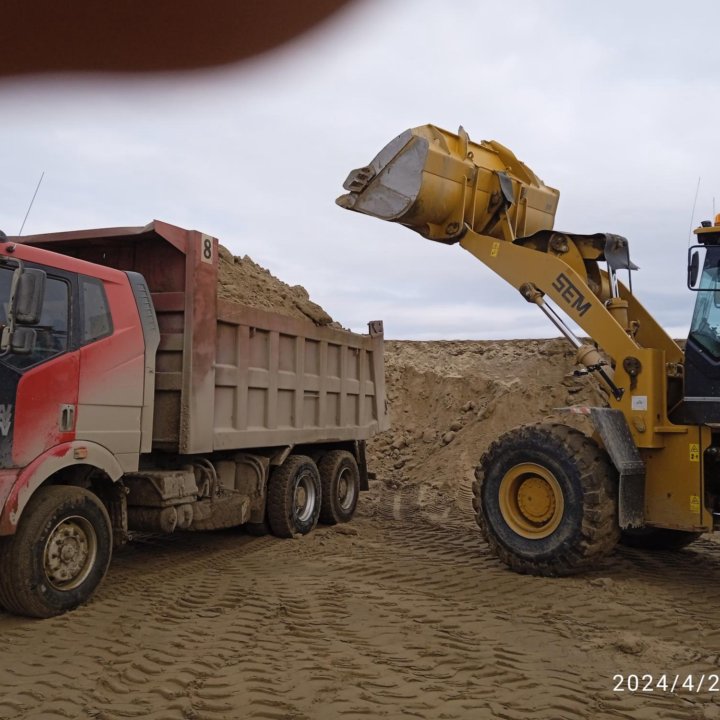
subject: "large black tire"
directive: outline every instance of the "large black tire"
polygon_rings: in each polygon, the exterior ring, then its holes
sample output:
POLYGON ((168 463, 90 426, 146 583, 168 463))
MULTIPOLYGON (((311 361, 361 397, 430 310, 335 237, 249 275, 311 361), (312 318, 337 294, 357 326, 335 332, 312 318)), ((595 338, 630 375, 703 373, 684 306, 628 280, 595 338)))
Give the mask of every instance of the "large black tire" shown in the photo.
POLYGON ((15 535, 3 538, 0 544, 0 605, 16 614, 44 618, 59 615, 88 601, 105 576, 112 555, 112 539, 111 522, 106 509, 97 496, 85 489, 69 486, 49 486, 38 489, 23 512, 15 535))
POLYGON ((360 475, 356 460, 351 453, 343 450, 333 450, 323 456, 318 466, 322 486, 320 521, 329 525, 351 521, 356 509, 360 491, 360 475))
POLYGON ((622 531, 620 541, 621 545, 640 549, 677 551, 689 545, 701 537, 701 532, 682 531, 662 528, 642 528, 622 531))
POLYGON ((283 464, 273 470, 268 482, 267 505, 268 521, 273 534, 278 537, 289 538, 299 534, 303 535, 312 531, 318 523, 321 504, 321 488, 319 472, 316 465, 309 457, 301 455, 290 455, 283 464))
POLYGON ((533 575, 562 576, 576 573, 590 567, 614 549, 620 534, 617 518, 617 474, 604 451, 590 438, 573 428, 556 424, 539 424, 512 429, 491 445, 480 461, 473 486, 473 504, 479 526, 493 553, 514 571, 533 575))

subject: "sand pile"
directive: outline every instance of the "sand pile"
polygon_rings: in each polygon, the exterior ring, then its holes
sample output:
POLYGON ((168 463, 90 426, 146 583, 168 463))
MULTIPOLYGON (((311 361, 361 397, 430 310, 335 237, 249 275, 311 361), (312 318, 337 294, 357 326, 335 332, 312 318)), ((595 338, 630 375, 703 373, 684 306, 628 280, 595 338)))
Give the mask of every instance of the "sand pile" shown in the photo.
MULTIPOLYGON (((410 342, 406 341, 387 341, 385 355, 388 399, 390 403, 392 429, 370 441, 369 452, 372 466, 382 483, 392 490, 411 484, 438 491, 456 500, 461 488, 469 488, 474 469, 482 453, 493 440, 510 428, 555 414, 553 409, 579 404, 603 405, 607 402, 592 378, 573 376, 574 350, 564 339, 547 340, 410 342)), ((562 421, 576 422, 577 418, 563 413, 562 421)))
POLYGON ((234 256, 227 248, 219 246, 218 297, 240 303, 250 307, 275 312, 299 319, 310 320, 318 325, 329 325, 334 324, 332 317, 321 307, 310 299, 307 290, 300 285, 290 286, 274 276, 247 256, 242 257, 234 256))

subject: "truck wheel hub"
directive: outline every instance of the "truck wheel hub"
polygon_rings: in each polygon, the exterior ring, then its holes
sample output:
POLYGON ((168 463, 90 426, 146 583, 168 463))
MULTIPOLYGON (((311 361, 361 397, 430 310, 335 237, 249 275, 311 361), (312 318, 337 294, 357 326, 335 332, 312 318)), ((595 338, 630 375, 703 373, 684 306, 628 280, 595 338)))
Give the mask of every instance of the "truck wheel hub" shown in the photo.
POLYGON ((298 480, 295 488, 294 497, 294 514, 298 521, 302 522, 306 522, 312 517, 316 503, 316 492, 310 476, 303 474, 298 480))
POLYGON ((339 504, 343 511, 349 510, 352 506, 355 499, 355 487, 351 477, 351 471, 346 468, 340 474, 337 485, 337 497, 339 504))
POLYGON ((86 579, 92 568, 97 554, 97 537, 91 524, 84 518, 78 516, 70 518, 66 518, 56 525, 50 534, 46 543, 44 553, 44 566, 47 579, 52 587, 57 590, 70 590, 78 586, 86 579))
POLYGON ((562 518, 564 503, 562 491, 556 478, 548 469, 534 463, 524 463, 509 469, 500 483, 499 494, 499 504, 501 513, 505 521, 514 532, 529 539, 542 539, 556 530, 562 518))

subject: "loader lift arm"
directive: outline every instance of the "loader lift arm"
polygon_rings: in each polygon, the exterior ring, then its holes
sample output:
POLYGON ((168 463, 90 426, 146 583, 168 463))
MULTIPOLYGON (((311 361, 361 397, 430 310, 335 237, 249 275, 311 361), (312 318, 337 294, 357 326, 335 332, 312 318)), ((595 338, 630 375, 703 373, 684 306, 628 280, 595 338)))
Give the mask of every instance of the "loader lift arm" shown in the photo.
POLYGON ((527 301, 535 303, 576 348, 578 364, 599 375, 611 394, 610 404, 630 419, 630 428, 638 447, 662 447, 664 431, 670 426, 667 410, 682 399, 682 350, 618 278, 617 271, 638 269, 630 262, 627 239, 611 234, 580 235, 552 230, 559 192, 547 186, 508 149, 496 142, 473 143, 461 127, 457 135, 432 126, 423 126, 403 133, 384 148, 369 166, 351 172, 344 186, 351 192, 336 200, 342 207, 403 224, 428 239, 447 244, 457 243, 518 290, 527 301), (611 358, 612 367, 607 367, 595 346, 582 343, 563 319, 558 308, 576 324, 611 358))

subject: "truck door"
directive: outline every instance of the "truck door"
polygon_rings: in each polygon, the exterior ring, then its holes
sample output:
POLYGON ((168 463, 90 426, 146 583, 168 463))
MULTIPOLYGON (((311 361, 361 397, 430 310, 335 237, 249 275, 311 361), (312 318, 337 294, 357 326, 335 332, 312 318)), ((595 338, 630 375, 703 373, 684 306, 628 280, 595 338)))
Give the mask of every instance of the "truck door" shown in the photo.
MULTIPOLYGON (((74 439, 74 409, 77 403, 79 360, 73 329, 71 310, 75 298, 74 275, 51 268, 43 268, 47 273, 43 308, 39 323, 35 326, 36 340, 33 351, 27 355, 20 355, 9 352, 0 359, 0 376, 3 396, 0 401, 5 422, 3 437, 6 449, 12 444, 12 466, 24 467, 45 451, 56 445, 74 439)), ((8 465, 7 451, 3 458, 3 465, 8 465)))
POLYGON ((144 376, 144 342, 135 302, 128 283, 110 281, 79 275, 80 329, 80 373, 76 438, 95 442, 107 448, 116 458, 125 471, 137 470, 140 450, 144 376))

